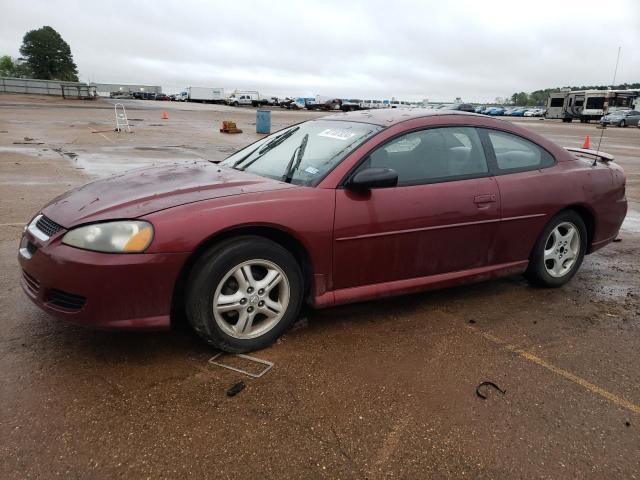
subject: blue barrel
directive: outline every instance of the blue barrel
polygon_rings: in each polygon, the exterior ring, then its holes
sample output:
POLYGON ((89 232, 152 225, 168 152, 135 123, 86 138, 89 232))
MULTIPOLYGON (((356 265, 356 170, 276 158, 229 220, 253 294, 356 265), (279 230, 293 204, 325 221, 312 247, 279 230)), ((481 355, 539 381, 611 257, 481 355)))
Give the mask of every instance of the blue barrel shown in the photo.
POLYGON ((263 109, 257 109, 256 114, 256 132, 262 134, 270 134, 271 126, 271 111, 263 109))

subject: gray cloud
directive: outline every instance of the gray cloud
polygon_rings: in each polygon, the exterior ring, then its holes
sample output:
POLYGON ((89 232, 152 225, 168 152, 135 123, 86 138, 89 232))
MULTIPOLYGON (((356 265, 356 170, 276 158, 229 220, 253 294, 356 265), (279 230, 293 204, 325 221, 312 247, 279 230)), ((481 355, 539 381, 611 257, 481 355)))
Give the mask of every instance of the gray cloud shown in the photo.
POLYGON ((419 1, 317 1, 239 2, 231 7, 226 3, 209 1, 155 2, 55 2, 42 0, 4 1, 0 23, 0 52, 16 56, 25 31, 45 25, 54 26, 70 44, 83 81, 159 84, 167 91, 176 91, 188 85, 216 86, 257 90, 271 94, 313 95, 448 100, 460 96, 469 101, 483 101, 521 91, 564 85, 604 84, 611 83, 618 45, 623 48, 617 81, 640 82, 640 3, 634 0, 601 2, 589 1, 556 2, 472 1, 435 2, 419 1))

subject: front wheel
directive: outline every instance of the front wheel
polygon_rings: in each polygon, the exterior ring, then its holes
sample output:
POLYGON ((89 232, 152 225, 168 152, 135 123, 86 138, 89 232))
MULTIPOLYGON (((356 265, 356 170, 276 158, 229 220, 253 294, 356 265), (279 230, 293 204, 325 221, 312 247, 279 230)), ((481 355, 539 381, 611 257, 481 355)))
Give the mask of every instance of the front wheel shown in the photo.
POLYGON ((587 249, 587 232, 583 219, 574 211, 569 210, 560 213, 551 220, 537 240, 529 259, 529 265, 525 275, 529 281, 540 286, 553 288, 562 286, 572 278, 580 267, 587 249))
POLYGON ((300 310, 304 291, 301 269, 293 255, 278 244, 260 237, 246 236, 230 240, 215 247, 203 256, 192 272, 187 287, 186 304, 187 316, 195 331, 210 344, 221 350, 234 353, 248 352, 266 347, 284 333, 294 322, 300 310))

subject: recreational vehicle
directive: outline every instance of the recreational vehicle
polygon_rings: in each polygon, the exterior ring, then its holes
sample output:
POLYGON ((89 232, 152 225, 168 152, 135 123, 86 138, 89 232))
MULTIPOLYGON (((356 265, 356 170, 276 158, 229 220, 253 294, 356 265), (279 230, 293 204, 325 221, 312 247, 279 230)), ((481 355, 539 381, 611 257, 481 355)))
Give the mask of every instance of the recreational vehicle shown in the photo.
POLYGON ((560 92, 551 94, 547 102, 547 111, 546 118, 555 119, 561 119, 565 122, 570 122, 575 119, 579 119, 583 123, 593 120, 598 120, 604 115, 612 111, 637 108, 639 103, 640 89, 631 90, 593 90, 560 92))

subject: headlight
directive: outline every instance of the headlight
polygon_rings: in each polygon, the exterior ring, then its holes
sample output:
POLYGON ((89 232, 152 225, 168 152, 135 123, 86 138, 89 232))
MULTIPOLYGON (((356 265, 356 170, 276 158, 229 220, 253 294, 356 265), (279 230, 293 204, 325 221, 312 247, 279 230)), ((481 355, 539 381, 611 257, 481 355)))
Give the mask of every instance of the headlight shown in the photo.
POLYGON ((153 228, 150 223, 143 221, 115 221, 84 226, 71 230, 63 237, 62 242, 67 245, 88 250, 107 253, 136 253, 143 252, 150 244, 153 238, 153 228))

